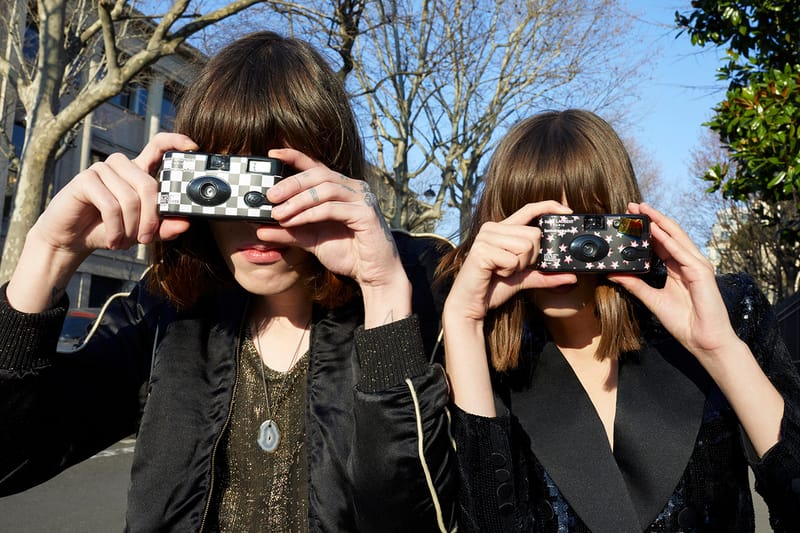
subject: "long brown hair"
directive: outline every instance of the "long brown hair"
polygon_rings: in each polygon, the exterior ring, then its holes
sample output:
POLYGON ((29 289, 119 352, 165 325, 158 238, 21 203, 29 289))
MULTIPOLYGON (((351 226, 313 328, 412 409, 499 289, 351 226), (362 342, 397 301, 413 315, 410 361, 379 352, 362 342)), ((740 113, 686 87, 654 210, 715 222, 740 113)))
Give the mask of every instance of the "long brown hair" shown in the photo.
MULTIPOLYGON (((266 155, 271 148, 292 147, 321 162, 333 170, 355 178, 362 178, 365 167, 363 149, 355 120, 342 83, 319 53, 304 41, 264 31, 247 35, 226 46, 213 57, 189 86, 179 102, 174 131, 188 135, 199 145, 201 151, 233 154, 266 155)), ((232 275, 218 251, 207 224, 201 220, 193 220, 190 229, 174 241, 155 243, 150 287, 164 294, 180 308, 191 306, 204 295, 224 285, 234 283, 232 275)), ((332 274, 313 258, 312 273, 308 280, 314 299, 329 307, 337 305, 353 296, 354 286, 351 281, 332 274)))
MULTIPOLYGON (((608 123, 593 113, 582 110, 567 110, 541 113, 514 125, 500 142, 489 163, 484 180, 484 188, 475 209, 470 226, 461 244, 443 260, 438 272, 442 279, 451 279, 457 274, 481 227, 485 222, 503 220, 528 203, 549 200, 561 201, 564 196, 573 212, 590 213, 625 213, 628 202, 641 202, 641 196, 628 154, 621 140, 608 123)), ((596 310, 601 324, 601 341, 597 351, 597 358, 617 357, 622 353, 639 348, 639 328, 628 293, 609 282, 601 281, 595 291, 596 310)), ((499 371, 517 367, 522 341, 524 324, 536 318, 525 294, 520 293, 487 315, 485 325, 487 344, 493 367, 499 371)))

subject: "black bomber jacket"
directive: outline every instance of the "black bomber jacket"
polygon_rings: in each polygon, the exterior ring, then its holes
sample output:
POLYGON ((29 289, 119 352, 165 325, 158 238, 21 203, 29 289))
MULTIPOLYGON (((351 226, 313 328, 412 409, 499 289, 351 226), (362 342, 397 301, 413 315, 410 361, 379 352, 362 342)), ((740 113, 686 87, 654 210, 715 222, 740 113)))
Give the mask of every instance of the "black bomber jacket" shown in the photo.
MULTIPOLYGON (((54 351, 67 304, 40 314, 22 314, 9 307, 4 287, 0 296, 0 496, 18 492, 44 481, 132 433, 137 433, 126 519, 127 531, 202 531, 213 525, 207 514, 215 481, 215 456, 228 419, 236 374, 236 359, 248 298, 242 290, 229 291, 187 312, 177 313, 167 302, 148 294, 142 281, 129 296, 110 302, 96 331, 80 349, 67 355, 54 351)), ((447 417, 448 387, 441 365, 428 363, 437 341, 442 297, 432 290, 430 282, 441 250, 435 240, 397 233, 398 248, 413 286, 414 316, 379 328, 364 330, 361 298, 334 310, 315 309, 312 322, 306 417, 309 476, 309 531, 446 531, 454 528, 457 479, 447 417)))

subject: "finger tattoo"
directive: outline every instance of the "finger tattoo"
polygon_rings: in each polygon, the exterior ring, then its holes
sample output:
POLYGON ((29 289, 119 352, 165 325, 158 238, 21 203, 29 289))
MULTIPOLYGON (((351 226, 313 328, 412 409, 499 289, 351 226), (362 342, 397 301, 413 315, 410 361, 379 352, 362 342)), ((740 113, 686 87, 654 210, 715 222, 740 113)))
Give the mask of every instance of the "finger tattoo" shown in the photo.
POLYGON ((319 195, 315 188, 311 188, 310 190, 309 188, 309 193, 314 201, 317 202, 320 200, 319 195))

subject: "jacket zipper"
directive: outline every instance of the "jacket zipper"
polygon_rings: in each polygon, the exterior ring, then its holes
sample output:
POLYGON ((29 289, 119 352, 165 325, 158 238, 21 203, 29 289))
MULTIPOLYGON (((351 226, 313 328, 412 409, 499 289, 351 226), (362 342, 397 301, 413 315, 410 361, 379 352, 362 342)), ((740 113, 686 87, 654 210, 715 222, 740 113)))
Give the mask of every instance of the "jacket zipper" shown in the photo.
POLYGON ((221 440, 230 422, 233 406, 233 402, 238 384, 238 367, 241 351, 243 334, 250 305, 246 306, 244 314, 240 324, 239 333, 236 341, 234 379, 233 387, 231 393, 231 399, 225 421, 215 441, 211 455, 211 468, 208 492, 199 530, 200 533, 204 531, 213 495, 215 479, 215 460, 221 440))

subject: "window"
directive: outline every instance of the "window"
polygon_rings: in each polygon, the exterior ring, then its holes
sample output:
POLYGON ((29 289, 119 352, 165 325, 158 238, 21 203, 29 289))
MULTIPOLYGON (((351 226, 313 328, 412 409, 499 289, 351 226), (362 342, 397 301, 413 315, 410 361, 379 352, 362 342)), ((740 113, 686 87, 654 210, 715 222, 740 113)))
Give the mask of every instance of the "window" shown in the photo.
POLYGON ((105 161, 109 155, 109 154, 93 149, 90 153, 90 165, 95 163, 105 161))
POLYGON ((39 43, 39 36, 38 29, 33 26, 26 26, 23 41, 23 57, 28 61, 32 63, 35 61, 38 53, 39 43))
POLYGON ((135 114, 141 116, 145 116, 147 108, 147 101, 148 93, 146 88, 136 83, 132 83, 126 87, 119 93, 110 99, 110 102, 135 114))
POLYGON ((172 131, 174 127, 174 123, 176 115, 176 108, 177 96, 175 91, 168 87, 165 87, 163 95, 160 120, 161 129, 168 131, 172 131))
POLYGON ((20 158, 22 150, 24 144, 25 130, 26 129, 24 124, 20 122, 15 122, 13 126, 12 139, 12 143, 14 147, 14 151, 17 158, 20 158))

